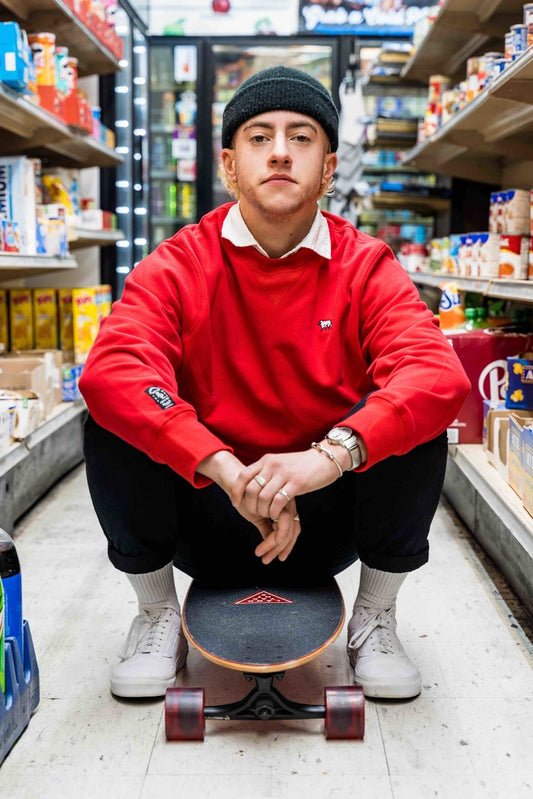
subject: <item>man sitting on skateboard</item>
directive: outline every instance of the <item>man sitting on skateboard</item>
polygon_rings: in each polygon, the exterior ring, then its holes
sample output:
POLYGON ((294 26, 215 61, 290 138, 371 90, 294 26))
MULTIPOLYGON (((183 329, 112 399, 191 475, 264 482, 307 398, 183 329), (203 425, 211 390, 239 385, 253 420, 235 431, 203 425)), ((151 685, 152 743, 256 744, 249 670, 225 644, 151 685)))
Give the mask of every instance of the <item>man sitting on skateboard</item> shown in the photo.
POLYGON ((120 697, 162 696, 185 661, 186 646, 180 631, 180 610, 174 586, 173 566, 206 582, 267 585, 311 584, 361 559, 361 580, 348 630, 348 651, 356 681, 370 697, 409 698, 421 692, 421 677, 396 636, 395 598, 406 576, 428 560, 428 531, 439 501, 447 456, 446 428, 456 416, 470 388, 463 369, 411 281, 386 244, 360 232, 342 218, 321 211, 317 203, 331 185, 337 162, 338 114, 330 95, 317 80, 293 68, 273 67, 247 78, 224 109, 221 163, 226 183, 237 200, 219 207, 165 241, 128 276, 123 294, 103 324, 79 382, 89 409, 85 445, 88 480, 95 509, 107 538, 111 563, 128 576, 140 604, 120 661, 111 674, 111 691, 120 697))

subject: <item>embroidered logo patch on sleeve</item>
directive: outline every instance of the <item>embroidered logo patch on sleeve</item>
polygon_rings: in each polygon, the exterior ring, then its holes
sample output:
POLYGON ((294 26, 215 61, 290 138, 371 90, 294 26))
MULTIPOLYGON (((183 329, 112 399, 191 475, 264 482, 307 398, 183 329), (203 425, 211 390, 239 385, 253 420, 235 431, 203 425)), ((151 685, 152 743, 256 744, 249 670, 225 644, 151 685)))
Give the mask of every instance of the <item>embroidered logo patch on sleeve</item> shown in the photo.
POLYGON ((155 386, 151 386, 144 390, 162 409, 166 409, 171 407, 176 404, 170 396, 167 391, 160 387, 155 386))

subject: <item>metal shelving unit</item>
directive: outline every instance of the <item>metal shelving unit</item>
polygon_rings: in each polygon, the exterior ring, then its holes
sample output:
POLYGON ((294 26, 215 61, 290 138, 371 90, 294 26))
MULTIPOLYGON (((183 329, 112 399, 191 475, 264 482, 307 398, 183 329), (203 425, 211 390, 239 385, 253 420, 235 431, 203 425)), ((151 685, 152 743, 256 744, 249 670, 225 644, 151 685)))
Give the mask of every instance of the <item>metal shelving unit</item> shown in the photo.
MULTIPOLYGON (((533 186, 533 47, 529 49, 432 136, 405 154, 404 165, 480 182, 529 189, 533 186)), ((446 495, 529 609, 533 612, 533 520, 522 506, 521 501, 499 473, 487 462, 482 445, 450 445, 445 488, 446 495)), ((502 50, 504 34, 510 26, 521 21, 523 6, 522 0, 446 0, 430 30, 401 73, 406 79, 427 82, 431 74, 445 74, 457 81, 465 76, 466 58, 491 50, 502 50)), ((414 273, 411 278, 419 285, 438 286, 450 279, 462 290, 524 303, 533 303, 533 281, 511 281, 430 273, 414 273)))

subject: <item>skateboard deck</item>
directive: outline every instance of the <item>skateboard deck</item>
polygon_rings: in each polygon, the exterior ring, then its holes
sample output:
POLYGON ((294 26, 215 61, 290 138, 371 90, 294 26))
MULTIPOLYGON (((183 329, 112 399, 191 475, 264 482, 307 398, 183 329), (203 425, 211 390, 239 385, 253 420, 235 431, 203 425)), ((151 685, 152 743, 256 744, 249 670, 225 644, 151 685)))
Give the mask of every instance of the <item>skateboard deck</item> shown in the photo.
POLYGON ((184 604, 182 616, 183 630, 190 643, 208 659, 224 667, 258 673, 291 669, 313 659, 338 637, 344 622, 344 603, 337 583, 332 579, 319 586, 302 588, 271 587, 213 588, 204 587, 193 581, 184 604))
POLYGON ((255 683, 255 687, 240 700, 226 704, 210 706, 205 704, 205 692, 203 687, 173 687, 167 689, 165 700, 165 726, 167 741, 204 740, 205 720, 269 720, 324 719, 326 737, 330 739, 363 739, 365 708, 363 690, 357 686, 325 687, 324 703, 311 705, 293 701, 280 692, 275 684, 283 678, 284 672, 311 661, 338 637, 344 623, 344 602, 336 581, 332 578, 322 584, 311 587, 262 586, 229 588, 211 587, 192 581, 182 611, 183 630, 190 644, 209 660, 223 667, 243 671, 246 681, 255 683))

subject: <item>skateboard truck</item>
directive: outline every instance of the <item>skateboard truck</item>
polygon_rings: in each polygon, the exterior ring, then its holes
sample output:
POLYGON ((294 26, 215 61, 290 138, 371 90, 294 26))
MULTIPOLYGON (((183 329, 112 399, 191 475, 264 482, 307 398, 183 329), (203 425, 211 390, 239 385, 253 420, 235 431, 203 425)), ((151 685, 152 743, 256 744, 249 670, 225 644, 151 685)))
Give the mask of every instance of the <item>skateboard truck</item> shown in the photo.
POLYGON ((232 703, 210 706, 205 706, 205 696, 203 688, 169 688, 166 693, 165 708, 165 723, 167 740, 204 740, 205 720, 245 720, 258 721, 308 719, 325 719, 325 734, 327 739, 362 739, 364 735, 364 696, 361 688, 353 686, 327 687, 324 692, 324 705, 309 705, 293 701, 284 696, 273 683, 284 678, 284 672, 262 674, 256 673, 243 673, 246 681, 255 681, 255 686, 245 697, 232 703))

